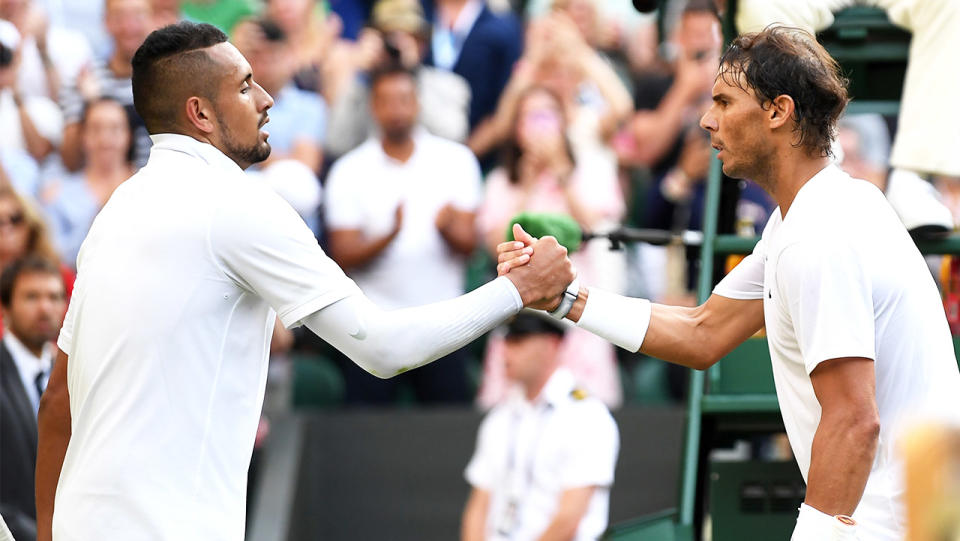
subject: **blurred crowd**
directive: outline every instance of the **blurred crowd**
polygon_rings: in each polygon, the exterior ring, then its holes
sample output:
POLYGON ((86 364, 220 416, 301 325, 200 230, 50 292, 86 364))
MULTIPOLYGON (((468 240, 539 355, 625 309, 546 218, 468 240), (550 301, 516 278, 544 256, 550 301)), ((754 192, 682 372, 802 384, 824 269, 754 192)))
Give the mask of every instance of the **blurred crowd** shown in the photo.
MULTIPOLYGON (((723 1, 670 0, 659 15, 640 15, 628 0, 0 0, 0 267, 28 255, 46 258, 59 268, 69 296, 79 249, 94 218, 114 190, 148 159, 151 141, 133 106, 130 59, 151 30, 185 18, 222 28, 251 64, 255 79, 276 99, 267 125, 272 156, 248 171, 266 181, 299 212, 326 250, 377 304, 404 307, 454 297, 494 275, 492 255, 514 215, 526 211, 569 214, 585 231, 604 232, 622 224, 668 230, 700 229, 703 219, 704 183, 712 160, 709 140, 696 123, 708 104, 720 56, 723 1)), ((313 337, 276 327, 274 341, 275 377, 310 381, 287 386, 300 404, 496 403, 508 392, 504 330, 423 369, 386 381, 372 378, 313 337)), ((698 260, 695 248, 632 245, 614 252, 606 241, 594 239, 572 256, 583 281, 613 290, 673 303, 692 303, 698 260)), ((612 408, 631 400, 674 400, 682 396, 682 374, 616 350, 607 343, 574 327, 564 334, 557 356, 588 392, 612 408)), ((883 182, 890 145, 890 124, 878 115, 846 118, 839 137, 845 167, 858 176, 883 182)), ((736 217, 738 233, 757 235, 774 205, 762 190, 745 181, 736 217)), ((952 208, 960 214, 957 182, 940 182, 952 208)))

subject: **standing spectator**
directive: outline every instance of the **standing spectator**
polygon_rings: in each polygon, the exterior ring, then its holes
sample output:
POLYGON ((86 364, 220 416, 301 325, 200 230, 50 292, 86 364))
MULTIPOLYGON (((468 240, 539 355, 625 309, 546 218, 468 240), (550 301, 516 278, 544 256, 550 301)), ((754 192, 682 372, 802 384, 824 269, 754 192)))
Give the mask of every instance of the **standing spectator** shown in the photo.
POLYGON ((151 0, 105 0, 105 23, 113 42, 114 49, 111 57, 105 62, 96 61, 82 70, 76 80, 64 85, 60 100, 65 122, 61 155, 64 166, 71 171, 78 171, 82 166, 83 150, 81 140, 81 117, 86 103, 101 97, 110 97, 122 103, 134 121, 133 139, 134 143, 134 163, 138 166, 145 164, 152 144, 141 119, 133 107, 133 101, 131 77, 132 71, 131 61, 137 49, 153 28, 151 0))
POLYGON ((64 263, 74 269, 81 244, 95 217, 117 187, 134 173, 132 161, 132 137, 129 117, 123 105, 111 98, 102 98, 88 104, 81 118, 81 141, 84 158, 84 169, 52 183, 44 191, 44 204, 57 248, 64 263))
POLYGON ((0 147, 5 164, 20 161, 26 164, 7 171, 11 181, 31 196, 36 193, 35 175, 30 175, 30 162, 37 165, 50 155, 59 143, 62 127, 62 117, 55 103, 40 95, 28 95, 21 92, 17 82, 22 60, 20 35, 11 23, 0 20, 0 147))
POLYGON ((0 18, 11 22, 16 26, 22 37, 20 66, 17 83, 20 91, 26 95, 35 96, 43 96, 55 101, 58 97, 61 81, 74 79, 82 66, 91 61, 93 53, 89 44, 83 35, 56 25, 52 25, 49 15, 32 0, 0 0, 0 18))
POLYGON ((563 331, 559 324, 540 315, 524 312, 509 323, 506 334, 506 366, 509 379, 517 385, 513 392, 489 413, 480 426, 476 449, 464 475, 472 488, 464 513, 461 532, 461 541, 504 540, 528 541, 543 539, 595 540, 604 532, 608 521, 609 491, 612 485, 619 447, 619 435, 615 421, 602 403, 576 387, 573 375, 560 367, 559 353, 563 331))
MULTIPOLYGON (((477 219, 487 248, 495 257, 497 244, 503 241, 511 219, 517 214, 524 211, 565 213, 571 216, 586 230, 593 230, 600 224, 618 221, 625 210, 616 174, 610 170, 606 175, 583 166, 577 161, 565 136, 566 124, 564 107, 559 97, 543 87, 532 87, 519 97, 510 139, 505 146, 504 166, 491 172, 487 180, 483 206, 477 219)), ((571 329, 565 338, 560 354, 561 361, 591 393, 611 407, 620 406, 622 391, 614 351, 610 344, 581 329, 571 329)), ((503 339, 494 333, 489 341, 483 381, 479 398, 481 405, 488 407, 500 400, 506 391, 503 339)), ((582 280, 602 279, 608 270, 598 265, 595 252, 581 251, 570 256, 582 280)))
POLYGON ((37 446, 37 414, 40 397, 47 384, 56 348, 53 342, 58 335, 66 308, 64 285, 57 266, 44 258, 27 258, 13 263, 0 274, 0 301, 6 331, 0 344, 0 480, 0 512, 18 541, 34 541, 36 537, 36 522, 34 488, 37 446))
POLYGON ((418 83, 418 101, 429 106, 420 109, 419 123, 432 134, 459 142, 465 142, 469 131, 468 117, 470 102, 470 88, 463 78, 451 72, 422 64, 430 34, 430 27, 417 0, 381 0, 373 7, 372 28, 365 29, 361 35, 356 58, 356 72, 345 86, 332 107, 329 133, 337 136, 327 138, 326 150, 335 156, 340 156, 360 144, 373 133, 375 126, 369 110, 369 72, 379 66, 399 62, 416 74, 418 83))
POLYGON ((340 36, 342 26, 338 17, 332 14, 325 13, 317 0, 266 0, 264 14, 268 18, 278 24, 287 36, 292 46, 292 55, 296 65, 294 78, 298 87, 307 90, 322 93, 328 102, 332 103, 338 86, 338 75, 342 70, 335 69, 348 60, 354 50, 341 43, 340 36))
MULTIPOLYGON (((396 65, 371 74, 371 106, 381 134, 343 156, 332 168, 327 185, 326 206, 330 256, 339 263, 374 302, 387 308, 399 308, 456 297, 465 291, 465 258, 475 247, 475 213, 480 197, 480 171, 476 160, 466 147, 432 135, 416 125, 418 106, 414 74, 396 65)), ((464 352, 458 350, 442 361, 430 364, 396 380, 374 380, 347 362, 347 401, 385 402, 395 398, 399 382, 412 383, 421 402, 464 402, 469 400, 464 352)))
POLYGON ((295 208, 315 233, 319 233, 318 214, 321 192, 317 175, 322 165, 322 146, 326 128, 327 106, 320 94, 297 88, 293 82, 296 65, 292 45, 281 27, 269 19, 259 19, 245 22, 237 26, 235 38, 239 49, 248 60, 259 84, 274 98, 274 105, 269 109, 270 122, 266 129, 270 132, 271 153, 268 159, 255 166, 249 172, 261 175, 277 192, 295 208))
POLYGON ((514 65, 521 55, 523 43, 521 23, 511 14, 494 14, 487 6, 485 0, 436 0, 431 46, 430 63, 439 68, 454 72, 466 79, 470 87, 471 95, 469 122, 471 131, 495 111, 501 93, 509 80, 514 65))

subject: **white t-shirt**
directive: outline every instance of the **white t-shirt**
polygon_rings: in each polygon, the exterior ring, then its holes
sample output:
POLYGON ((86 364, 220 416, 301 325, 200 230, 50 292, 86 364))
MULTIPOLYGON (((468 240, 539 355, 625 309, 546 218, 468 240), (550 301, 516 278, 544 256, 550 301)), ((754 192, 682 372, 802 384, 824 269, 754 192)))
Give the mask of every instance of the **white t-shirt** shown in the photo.
MULTIPOLYGON (((61 143, 64 123, 62 114, 56 103, 45 97, 24 95, 22 99, 28 115, 39 135, 56 147, 61 143)), ((23 132, 18 108, 15 103, 12 90, 3 88, 0 92, 0 147, 7 147, 26 151, 26 142, 23 132)))
POLYGON ((609 491, 612 485, 619 448, 619 435, 616 423, 603 403, 593 397, 585 397, 576 389, 573 375, 562 367, 553 374, 538 398, 532 403, 527 401, 521 392, 515 393, 493 408, 481 425, 475 452, 465 472, 466 479, 474 487, 491 492, 484 539, 523 541, 537 539, 546 529, 555 515, 561 494, 566 490, 590 486, 596 487, 587 511, 580 523, 574 540, 582 541, 598 539, 608 525, 609 491))
POLYGON ((422 129, 417 129, 414 136, 415 150, 409 159, 402 163, 386 155, 379 140, 373 137, 335 162, 326 183, 325 208, 328 229, 358 229, 370 237, 381 237, 390 233, 394 227, 396 206, 403 204, 403 225, 397 237, 368 265, 351 271, 350 275, 370 299, 385 309, 401 308, 453 298, 463 293, 465 285, 465 259, 452 251, 434 224, 438 211, 448 203, 462 211, 475 211, 479 205, 482 191, 480 169, 476 159, 466 146, 431 135, 422 129))
POLYGON ((841 357, 863 357, 875 360, 876 396, 881 426, 878 450, 864 494, 854 516, 861 523, 862 539, 881 540, 903 539, 901 463, 894 448, 905 427, 917 419, 960 420, 960 375, 939 292, 919 251, 881 192, 869 182, 852 178, 832 164, 810 179, 800 190, 784 220, 778 208, 771 217, 754 252, 717 285, 713 293, 735 299, 763 299, 766 329, 780 409, 789 439, 805 480, 810 466, 812 441, 822 413, 809 376, 820 362, 841 357))
POLYGON ((57 541, 90 540, 236 541, 243 539, 247 472, 264 394, 268 351, 276 313, 288 328, 318 310, 357 291, 356 287, 323 252, 299 215, 267 186, 247 178, 236 164, 212 146, 181 135, 156 135, 148 164, 116 190, 92 226, 78 256, 78 277, 58 345, 69 356, 68 379, 72 432, 57 490, 53 530, 57 541))

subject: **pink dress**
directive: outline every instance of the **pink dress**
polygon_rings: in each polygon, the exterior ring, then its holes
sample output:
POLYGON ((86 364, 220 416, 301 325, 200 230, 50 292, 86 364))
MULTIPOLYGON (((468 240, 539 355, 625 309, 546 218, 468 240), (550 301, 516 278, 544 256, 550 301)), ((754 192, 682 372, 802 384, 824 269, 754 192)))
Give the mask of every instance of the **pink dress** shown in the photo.
MULTIPOLYGON (((510 183, 504 169, 498 168, 490 173, 486 181, 484 202, 478 212, 478 225, 485 239, 491 231, 506 232, 509 220, 522 211, 562 213, 571 214, 563 190, 552 175, 541 176, 526 199, 522 187, 510 183)), ((622 389, 613 346, 601 338, 575 327, 569 327, 560 350, 561 364, 573 373, 579 385, 613 409, 622 403, 622 389)), ((624 212, 624 201, 616 175, 591 176, 576 169, 570 179, 578 198, 602 218, 602 222, 619 222, 624 212)), ((496 330, 488 340, 482 381, 477 400, 483 408, 493 407, 505 394, 510 386, 505 374, 503 334, 496 330)), ((579 251, 570 256, 583 284, 596 284, 602 271, 588 252, 579 251)))

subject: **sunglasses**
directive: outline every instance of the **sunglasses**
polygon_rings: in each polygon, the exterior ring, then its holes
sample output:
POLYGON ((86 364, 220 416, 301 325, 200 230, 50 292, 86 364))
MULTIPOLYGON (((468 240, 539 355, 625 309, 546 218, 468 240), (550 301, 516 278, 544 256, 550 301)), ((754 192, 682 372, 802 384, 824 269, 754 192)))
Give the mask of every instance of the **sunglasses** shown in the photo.
POLYGON ((0 217, 0 227, 5 227, 10 226, 14 227, 22 225, 25 221, 25 217, 23 213, 16 213, 6 217, 0 217))

